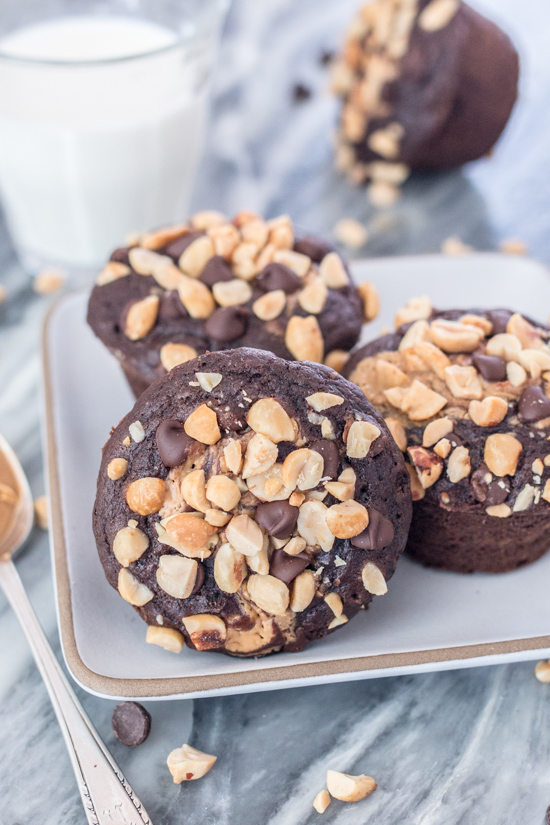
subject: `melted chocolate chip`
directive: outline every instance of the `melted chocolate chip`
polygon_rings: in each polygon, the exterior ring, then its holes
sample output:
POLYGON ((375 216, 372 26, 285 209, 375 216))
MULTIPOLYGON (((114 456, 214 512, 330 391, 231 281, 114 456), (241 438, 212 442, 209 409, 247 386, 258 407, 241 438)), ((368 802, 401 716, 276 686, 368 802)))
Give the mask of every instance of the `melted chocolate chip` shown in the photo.
POLYGON ((485 464, 481 464, 472 474, 470 479, 475 498, 481 503, 486 501, 488 490, 488 484, 487 477, 491 478, 491 474, 488 468, 485 464))
POLYGON ((490 382, 497 382, 506 380, 506 364, 505 360, 497 356, 493 356, 481 354, 477 354, 473 356, 473 363, 484 379, 490 382))
POLYGON ((367 550, 381 550, 392 542, 394 535, 394 528, 392 522, 384 516, 377 510, 373 508, 368 508, 369 518, 369 523, 367 528, 358 535, 351 539, 351 543, 354 547, 367 550))
POLYGON ((322 456, 324 461, 323 476, 334 480, 338 477, 339 473, 340 458, 338 449, 335 443, 321 438, 310 445, 310 449, 316 451, 322 456))
POLYGON ((280 548, 274 550, 271 558, 269 571, 271 575, 279 579, 288 585, 306 568, 309 562, 309 558, 304 552, 297 555, 290 555, 284 552, 284 549, 280 548))
POLYGON ((200 236, 204 235, 204 232, 198 231, 192 231, 175 240, 168 244, 164 250, 164 254, 168 255, 177 261, 181 255, 190 244, 200 236))
POLYGON ((225 282, 233 280, 235 276, 223 257, 216 255, 211 258, 207 263, 200 276, 199 280, 208 286, 211 287, 220 282, 225 282))
POLYGON ((311 258, 312 261, 319 264, 325 256, 334 250, 332 246, 323 240, 310 236, 306 236, 296 240, 294 246, 294 250, 311 258))
POLYGON ((203 566, 199 561, 197 564, 197 573, 195 583, 192 590, 191 595, 195 595, 201 588, 204 582, 205 575, 203 566))
POLYGON ((215 310, 205 324, 205 331, 212 339, 222 342, 231 342, 243 336, 246 330, 248 321, 248 314, 246 310, 241 307, 235 306, 221 307, 215 310))
POLYGON ((129 265, 129 254, 130 247, 122 247, 114 250, 111 255, 110 258, 111 261, 122 263, 129 265))
POLYGON ((187 317, 188 314, 180 299, 179 294, 176 290, 171 290, 163 295, 159 309, 159 319, 172 319, 176 318, 187 317))
POLYGON ((114 709, 112 717, 112 725, 115 736, 121 743, 129 747, 134 747, 144 742, 149 735, 151 724, 151 717, 147 710, 140 704, 135 702, 128 701, 117 705, 114 709))
POLYGON ((256 510, 256 520, 260 526, 264 528, 268 534, 279 539, 284 539, 290 537, 296 525, 299 513, 299 508, 291 505, 286 501, 276 501, 260 503, 256 510))
POLYGON ((159 426, 156 431, 156 441, 158 450, 162 461, 166 466, 171 468, 181 465, 185 461, 194 442, 185 432, 183 424, 176 420, 165 420, 159 426))
POLYGON ((485 506, 494 506, 502 503, 509 497, 511 486, 508 478, 502 477, 503 478, 496 479, 489 483, 487 490, 487 495, 484 502, 485 506))
POLYGON ((507 324, 513 314, 507 310, 492 310, 485 313, 493 326, 491 335, 505 333, 507 329, 507 324))
POLYGON ((281 289, 288 294, 295 292, 302 287, 302 280, 288 267, 279 263, 274 262, 267 265, 258 276, 256 283, 263 291, 272 291, 277 289, 281 289))
POLYGON ((523 391, 520 397, 518 406, 519 412, 524 421, 530 422, 534 422, 550 416, 550 400, 544 393, 541 387, 537 386, 531 386, 523 391))
POLYGON ((449 441, 453 447, 463 446, 465 442, 459 435, 454 432, 451 432, 445 436, 449 441))

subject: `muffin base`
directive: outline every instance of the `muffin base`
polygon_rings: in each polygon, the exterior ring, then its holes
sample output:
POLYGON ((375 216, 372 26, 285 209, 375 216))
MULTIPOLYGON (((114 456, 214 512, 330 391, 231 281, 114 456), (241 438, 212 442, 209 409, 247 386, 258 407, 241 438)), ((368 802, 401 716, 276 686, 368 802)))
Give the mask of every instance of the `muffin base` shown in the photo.
POLYGON ((481 572, 490 573, 508 572, 536 561, 550 549, 550 514, 544 510, 513 513, 510 517, 501 519, 489 516, 484 512, 447 510, 428 501, 415 502, 411 527, 405 552, 410 558, 424 565, 461 573, 481 572))

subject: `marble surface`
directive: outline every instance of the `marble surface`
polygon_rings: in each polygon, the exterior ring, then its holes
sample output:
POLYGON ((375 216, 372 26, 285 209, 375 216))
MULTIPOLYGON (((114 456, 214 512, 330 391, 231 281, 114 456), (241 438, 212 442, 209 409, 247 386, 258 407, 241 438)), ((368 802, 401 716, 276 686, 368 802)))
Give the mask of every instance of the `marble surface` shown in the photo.
MULTIPOLYGON (((109 725, 113 703, 78 692, 89 714, 145 804, 155 825, 302 825, 319 820, 310 803, 323 784, 327 767, 374 776, 380 787, 372 797, 354 806, 333 802, 321 821, 341 825, 371 822, 380 825, 541 825, 550 799, 550 686, 537 683, 531 663, 187 702, 148 703, 154 721, 151 738, 133 751, 116 742, 109 725), (186 740, 220 758, 205 780, 174 787, 164 764, 167 753, 186 740)), ((410 180, 399 205, 388 214, 374 216, 361 192, 346 185, 331 169, 330 131, 336 107, 325 91, 326 76, 318 61, 321 50, 334 47, 357 0, 235 0, 225 31, 216 86, 210 137, 195 198, 196 205, 225 209, 256 208, 271 216, 284 211, 308 228, 329 233, 338 216, 353 216, 369 224, 371 240, 365 252, 374 255, 437 250, 445 237, 456 234, 479 249, 495 248, 504 237, 518 236, 527 242, 533 255, 550 265, 550 152, 550 55, 547 42, 550 11, 545 0, 487 0, 478 5, 503 22, 520 47, 523 61, 522 96, 506 135, 493 156, 462 171, 410 180), (291 90, 297 80, 314 90, 311 99, 292 105, 291 90)), ((58 726, 20 629, 0 594, 0 825, 77 825, 85 820, 58 726)), ((10 295, 0 312, 0 429, 19 453, 36 496, 43 492, 39 389, 40 376, 39 345, 41 322, 51 300, 36 296, 14 260, 5 230, 0 226, 0 280, 10 295)), ((43 626, 60 656, 46 534, 35 531, 17 565, 43 626)))

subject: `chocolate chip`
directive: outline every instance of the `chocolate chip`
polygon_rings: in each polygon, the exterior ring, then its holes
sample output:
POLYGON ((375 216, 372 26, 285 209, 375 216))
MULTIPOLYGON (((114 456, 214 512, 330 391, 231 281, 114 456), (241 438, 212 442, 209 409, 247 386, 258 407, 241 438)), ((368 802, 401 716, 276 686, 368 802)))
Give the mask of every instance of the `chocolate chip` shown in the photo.
POLYGON ((512 316, 512 312, 505 310, 492 310, 485 313, 487 317, 491 322, 493 326, 492 335, 500 334, 506 332, 508 322, 512 316))
POLYGON ((240 307, 233 306, 217 308, 205 323, 205 330, 207 334, 216 341, 224 342, 231 342, 243 336, 247 328, 248 316, 247 311, 240 307))
POLYGON ((550 400, 544 393, 541 387, 537 386, 531 386, 523 391, 519 400, 519 413, 524 421, 531 422, 537 421, 550 416, 550 400))
POLYGON ((290 537, 296 525, 299 513, 299 508, 291 505, 285 500, 281 501, 276 501, 260 503, 257 507, 256 512, 256 520, 260 526, 264 528, 268 534, 279 539, 284 539, 290 537))
POLYGON ((157 447, 162 461, 168 468, 176 467, 184 463, 194 442, 185 432, 183 424, 176 420, 165 420, 159 426, 156 431, 156 439, 157 447))
POLYGON ((233 280, 235 276, 223 257, 216 255, 211 258, 207 263, 200 276, 199 280, 210 287, 220 282, 225 282, 233 280))
POLYGON ((550 806, 549 806, 546 811, 545 822, 546 820, 546 825, 550 825, 550 806))
POLYGON ((290 555, 284 552, 284 549, 279 548, 274 550, 271 558, 269 571, 271 575, 279 579, 288 585, 306 568, 309 562, 309 558, 304 552, 297 555, 290 555))
POLYGON ((339 473, 340 458, 338 448, 334 442, 323 439, 319 439, 310 445, 310 449, 316 451, 322 456, 324 461, 323 476, 334 480, 338 477, 339 473))
POLYGON ((313 93, 310 88, 301 83, 297 83, 293 86, 292 93, 292 97, 294 102, 299 103, 309 99, 313 93))
POLYGON ((294 251, 307 255, 314 263, 320 263, 325 256, 334 250, 332 246, 323 240, 310 236, 306 236, 296 240, 294 246, 294 251))
POLYGON ((161 301, 159 309, 159 319, 172 319, 176 318, 187 317, 188 314, 180 299, 179 294, 176 290, 172 290, 165 293, 161 301))
POLYGON ((197 564, 197 573, 195 583, 192 590, 191 595, 195 595, 201 588, 204 582, 205 575, 203 566, 199 561, 197 564))
MULTIPOLYGON (((451 432, 445 436, 449 441, 453 447, 463 446, 465 442, 463 438, 461 438, 456 432, 451 432)), ((371 451, 369 451, 369 455, 373 454, 371 449, 371 451)))
POLYGON ((487 495, 484 502, 486 507, 501 504, 507 499, 510 493, 511 487, 509 480, 505 477, 496 479, 489 483, 487 490, 487 495))
POLYGON ((204 235, 204 232, 196 231, 192 231, 175 240, 168 244, 164 250, 164 254, 168 255, 177 261, 181 255, 190 244, 200 236, 204 235))
POLYGON ((481 354, 477 354, 473 356, 473 363, 484 379, 491 382, 506 381, 506 364, 505 360, 497 356, 493 356, 481 354))
POLYGON ((121 743, 129 747, 134 747, 144 742, 147 738, 149 734, 151 725, 151 717, 147 710, 140 704, 135 702, 127 701, 115 706, 112 717, 112 725, 115 736, 121 743))
POLYGON ((351 543, 354 547, 367 550, 380 550, 389 545, 392 541, 394 537, 394 528, 392 522, 384 516, 377 510, 373 508, 368 508, 369 518, 369 523, 366 529, 358 535, 351 539, 351 543))
POLYGON ((471 475, 471 483, 475 498, 481 503, 485 502, 487 497, 489 482, 485 479, 492 476, 488 468, 485 464, 481 464, 471 475))
POLYGON ((111 255, 110 258, 111 261, 117 262, 129 265, 129 254, 130 247, 122 247, 114 250, 111 255))
POLYGON ((277 289, 281 289, 288 294, 295 292, 302 287, 302 280, 288 267, 279 263, 274 262, 267 265, 258 276, 256 282, 259 287, 265 291, 272 291, 277 289))

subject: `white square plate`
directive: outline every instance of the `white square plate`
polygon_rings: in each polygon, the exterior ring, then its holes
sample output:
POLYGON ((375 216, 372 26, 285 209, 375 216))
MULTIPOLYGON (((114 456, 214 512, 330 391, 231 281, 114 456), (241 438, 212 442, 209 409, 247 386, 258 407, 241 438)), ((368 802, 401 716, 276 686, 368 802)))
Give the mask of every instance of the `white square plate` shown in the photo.
MULTIPOLYGON (((179 657, 145 643, 145 624, 105 581, 90 526, 100 451, 111 429, 134 404, 118 365, 85 324, 87 296, 80 294, 63 299, 50 314, 44 329, 46 443, 53 518, 52 551, 55 566, 61 638, 67 663, 76 680, 89 691, 105 696, 162 698, 232 693, 533 658, 550 655, 550 607, 547 582, 550 578, 550 554, 525 569, 502 575, 460 575, 427 569, 402 558, 387 594, 335 634, 299 653, 285 653, 257 660, 240 660, 213 653, 197 653, 186 649, 179 657)), ((458 257, 424 256, 355 262, 353 269, 357 281, 368 280, 378 286, 382 307, 381 317, 365 331, 372 338, 383 325, 392 326, 393 313, 410 297, 428 294, 438 308, 511 307, 543 321, 550 306, 550 280, 548 270, 531 260, 490 254, 475 254, 458 257)))

